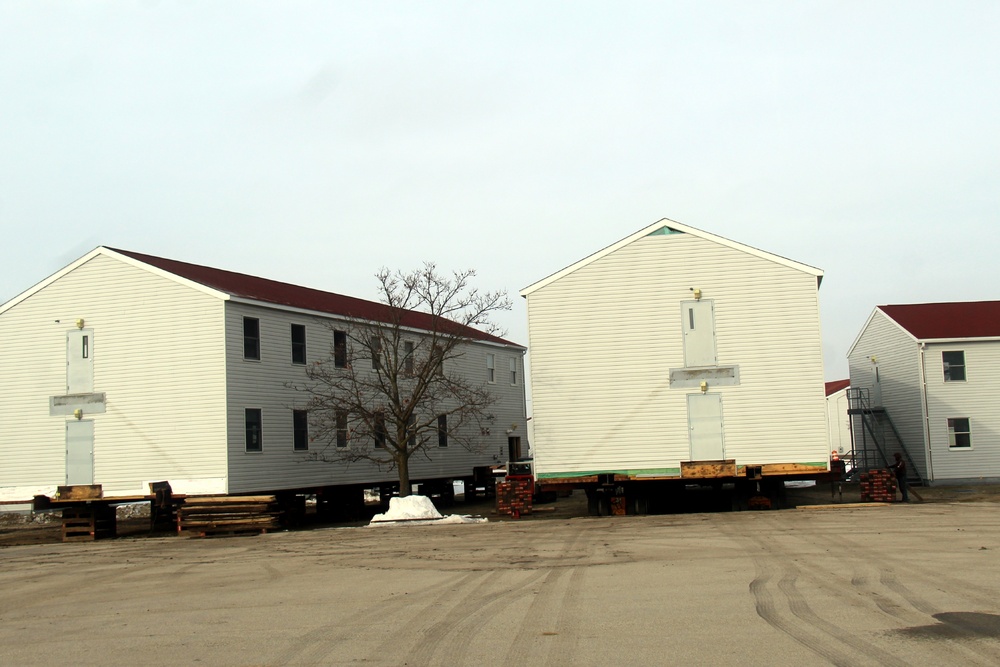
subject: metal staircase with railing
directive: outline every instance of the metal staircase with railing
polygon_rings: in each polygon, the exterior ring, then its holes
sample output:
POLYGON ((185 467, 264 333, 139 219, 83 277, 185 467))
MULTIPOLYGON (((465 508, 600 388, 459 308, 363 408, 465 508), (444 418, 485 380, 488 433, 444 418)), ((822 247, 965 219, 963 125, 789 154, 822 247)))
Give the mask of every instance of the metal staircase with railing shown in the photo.
POLYGON ((849 388, 847 392, 849 421, 852 445, 852 451, 848 459, 854 473, 887 468, 893 460, 895 452, 899 452, 905 461, 907 470, 907 480, 910 485, 923 485, 923 480, 893 421, 884 407, 872 405, 868 388, 849 388))

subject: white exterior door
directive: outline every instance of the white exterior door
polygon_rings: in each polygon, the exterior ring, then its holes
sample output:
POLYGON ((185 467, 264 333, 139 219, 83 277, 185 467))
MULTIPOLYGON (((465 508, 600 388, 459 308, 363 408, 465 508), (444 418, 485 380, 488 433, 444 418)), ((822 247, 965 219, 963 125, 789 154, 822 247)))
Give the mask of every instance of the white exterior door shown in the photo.
POLYGON ((709 300, 682 302, 682 315, 684 342, 685 367, 713 366, 717 365, 713 302, 709 300))
POLYGON ((710 461, 725 460, 722 408, 722 396, 718 394, 689 394, 687 398, 690 440, 690 461, 710 461))
POLYGON ((93 350, 94 337, 92 328, 67 331, 67 394, 91 393, 94 389, 93 350))
POLYGON ((94 462, 93 458, 94 424, 93 420, 76 420, 66 422, 66 485, 90 485, 94 483, 94 462))
POLYGON ((873 386, 871 398, 871 407, 882 407, 882 392, 879 368, 877 361, 873 357, 872 364, 872 372, 873 386))

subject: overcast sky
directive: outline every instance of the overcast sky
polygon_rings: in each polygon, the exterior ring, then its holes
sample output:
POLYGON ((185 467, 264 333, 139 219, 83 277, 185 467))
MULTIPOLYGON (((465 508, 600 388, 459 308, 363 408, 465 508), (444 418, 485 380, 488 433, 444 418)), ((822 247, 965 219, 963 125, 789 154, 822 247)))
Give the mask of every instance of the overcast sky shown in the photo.
POLYGON ((516 308, 501 319, 510 339, 527 344, 526 311, 518 290, 664 217, 826 270, 821 297, 827 379, 847 377, 846 352, 875 304, 999 299, 997 222, 1000 205, 1000 2, 943 2, 539 2, 57 2, 0 0, 0 302, 13 297, 98 245, 108 245, 373 299, 379 267, 412 268, 429 259, 447 269, 476 268, 480 287, 509 290, 516 308))

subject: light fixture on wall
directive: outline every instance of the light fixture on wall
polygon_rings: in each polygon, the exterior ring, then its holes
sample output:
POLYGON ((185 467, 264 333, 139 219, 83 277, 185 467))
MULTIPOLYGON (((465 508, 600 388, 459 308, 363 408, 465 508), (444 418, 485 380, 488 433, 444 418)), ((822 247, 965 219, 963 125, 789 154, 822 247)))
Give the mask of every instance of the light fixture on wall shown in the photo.
POLYGON ((75 320, 75 324, 78 329, 83 329, 84 327, 85 321, 83 318, 79 318, 75 320))
POLYGON ((77 420, 81 420, 83 415, 83 410, 78 408, 73 411, 73 415, 77 420))
POLYGON ((690 288, 693 293, 695 300, 700 300, 702 296, 702 290, 699 288, 690 288))
POLYGON ((702 393, 706 393, 708 389, 708 385, 707 381, 701 381, 700 385, 700 389, 702 393))

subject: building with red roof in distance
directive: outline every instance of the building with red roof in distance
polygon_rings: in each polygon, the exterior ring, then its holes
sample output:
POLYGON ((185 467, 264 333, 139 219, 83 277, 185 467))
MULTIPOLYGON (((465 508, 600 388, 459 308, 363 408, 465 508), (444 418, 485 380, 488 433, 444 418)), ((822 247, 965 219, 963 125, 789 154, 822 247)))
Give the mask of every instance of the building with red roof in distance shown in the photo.
POLYGON ((1000 301, 913 304, 876 306, 848 352, 855 449, 872 461, 868 467, 879 467, 899 450, 912 468, 911 475, 929 483, 957 483, 1000 479, 1000 345, 1000 301))

